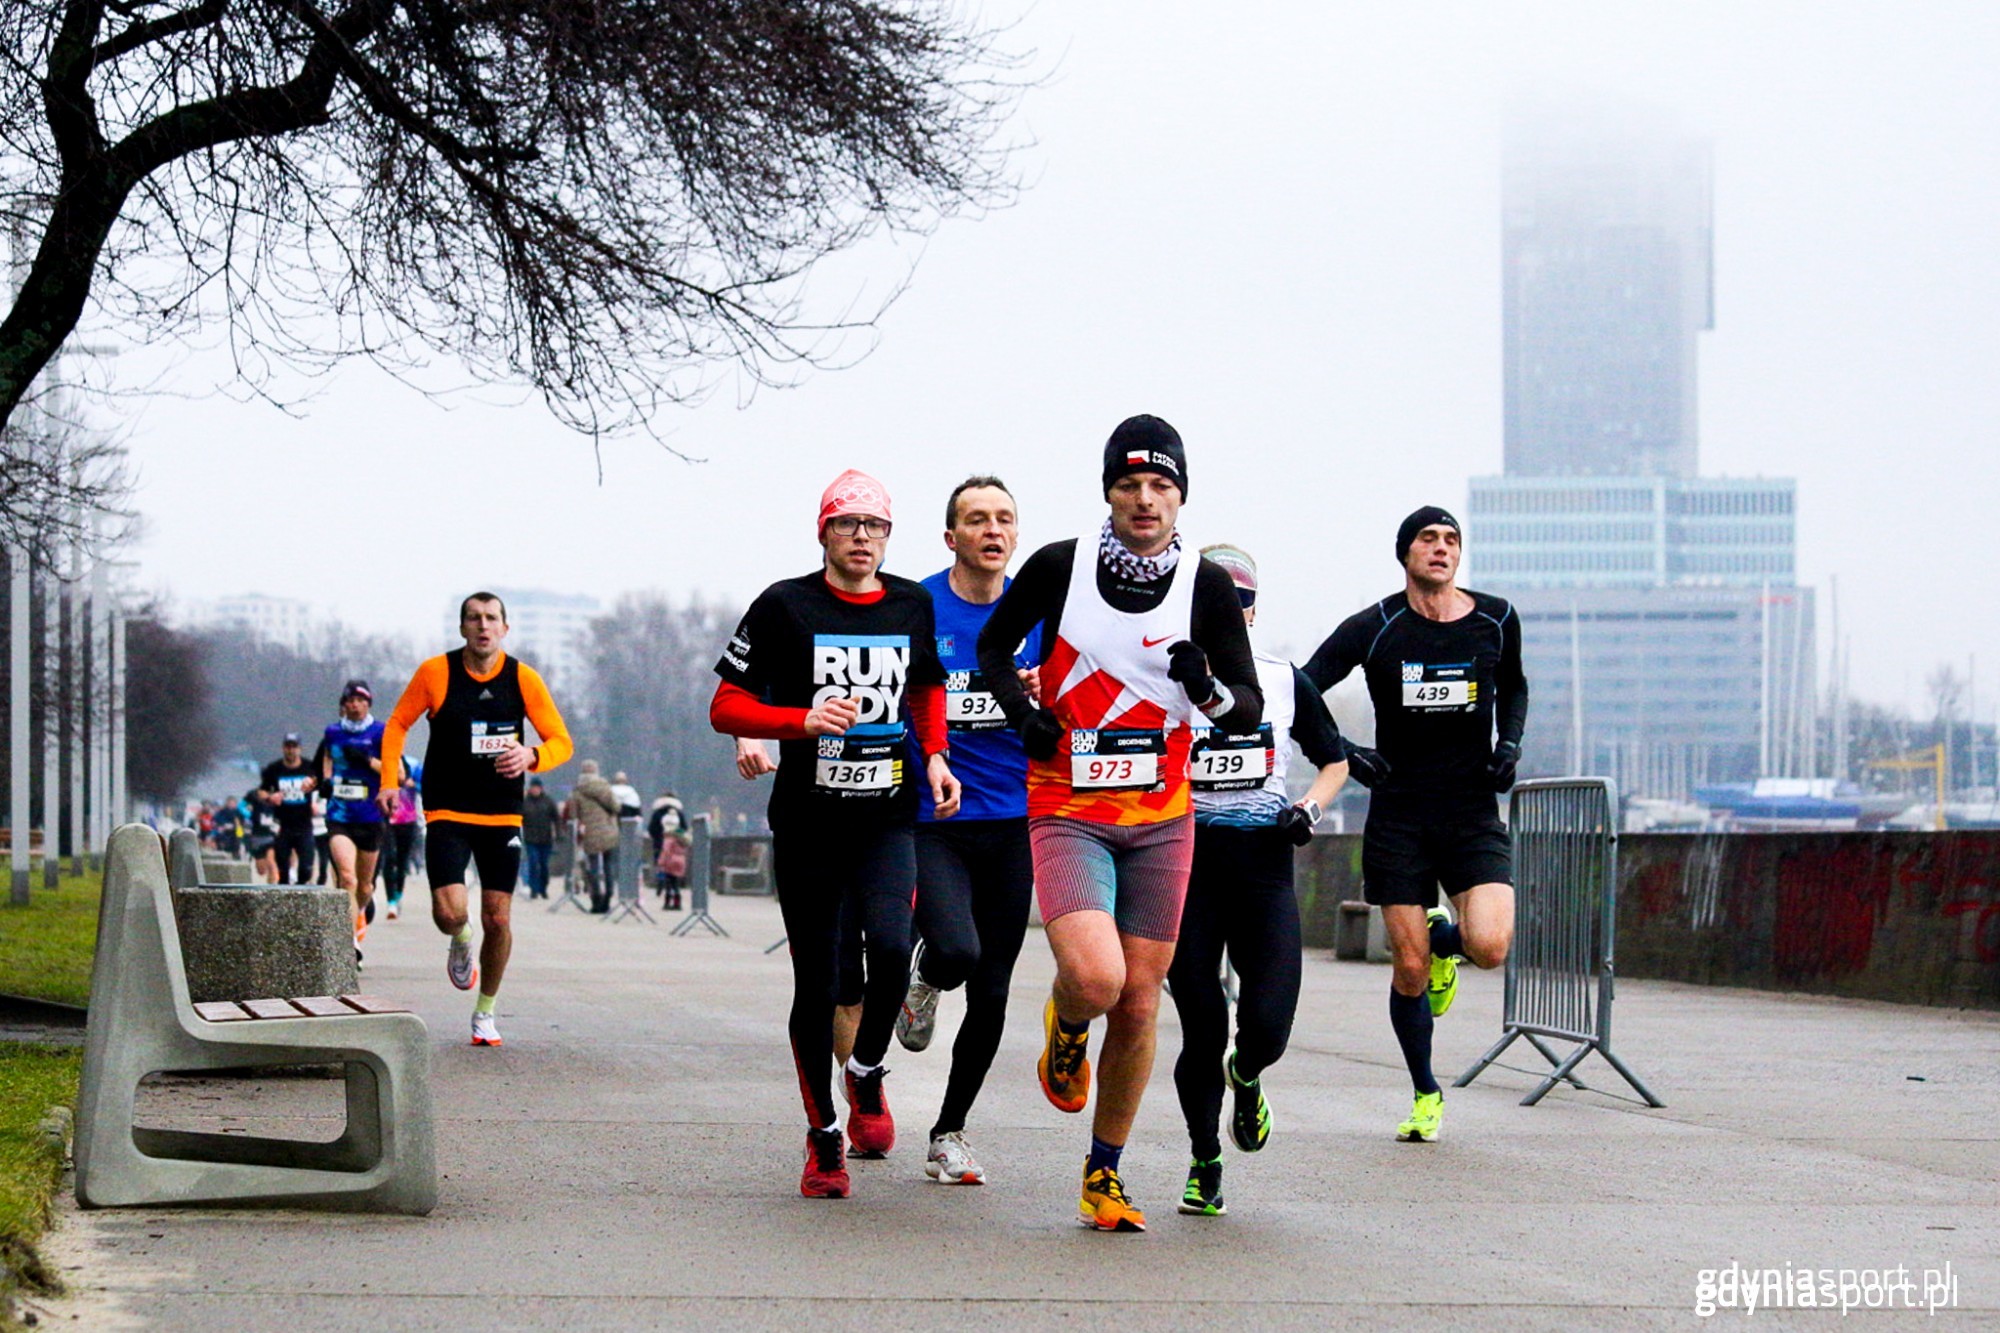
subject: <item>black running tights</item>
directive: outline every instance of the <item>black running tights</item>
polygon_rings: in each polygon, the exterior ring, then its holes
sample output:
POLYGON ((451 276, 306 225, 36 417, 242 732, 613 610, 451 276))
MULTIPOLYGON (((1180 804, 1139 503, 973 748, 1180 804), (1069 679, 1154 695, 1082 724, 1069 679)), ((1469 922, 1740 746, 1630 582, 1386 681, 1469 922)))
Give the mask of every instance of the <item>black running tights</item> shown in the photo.
POLYGON ((916 839, 919 889, 915 909, 916 930, 924 942, 920 979, 943 990, 966 989, 966 1012, 954 1043, 946 1091, 932 1135, 963 1129, 997 1051, 1003 1032, 1011 976, 1024 940, 1033 888, 1033 867, 1025 818, 920 824, 916 839))
POLYGON ((1239 1077, 1254 1080, 1284 1054, 1292 1027, 1301 983, 1301 927, 1293 884, 1293 845, 1274 828, 1249 829, 1197 823, 1192 870, 1176 950, 1168 979, 1183 1031, 1183 1046, 1173 1073, 1194 1156, 1207 1161, 1219 1154, 1218 1127, 1225 1087, 1223 1069, 1229 1038, 1229 1006, 1220 976, 1225 949, 1237 973, 1236 1052, 1239 1077))
POLYGON ((863 1011, 853 1055, 861 1064, 878 1064, 885 1053, 907 987, 912 904, 916 874, 912 830, 907 826, 865 831, 847 827, 818 828, 802 823, 773 833, 773 870, 794 971, 794 993, 788 1025, 809 1126, 820 1129, 838 1122, 831 1080, 833 1056, 832 1026, 839 982, 840 929, 843 901, 861 925, 868 972, 863 1011))

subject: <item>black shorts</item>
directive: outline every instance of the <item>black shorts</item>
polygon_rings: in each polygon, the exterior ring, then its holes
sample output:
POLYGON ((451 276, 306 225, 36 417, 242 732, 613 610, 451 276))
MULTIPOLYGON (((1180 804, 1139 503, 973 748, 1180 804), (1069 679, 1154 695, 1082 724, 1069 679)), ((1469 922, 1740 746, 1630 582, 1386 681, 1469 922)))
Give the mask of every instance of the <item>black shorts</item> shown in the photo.
POLYGON ((355 823, 329 820, 327 828, 329 838, 337 836, 348 838, 359 852, 368 853, 378 852, 381 846, 383 825, 379 822, 355 823))
POLYGON ((482 892, 514 893, 517 883, 521 853, 520 829, 516 826, 475 825, 452 820, 436 820, 425 826, 425 869, 432 891, 442 886, 465 884, 468 862, 476 865, 482 892))
POLYGON ((252 856, 259 859, 272 851, 276 842, 276 835, 271 833, 258 833, 250 836, 248 840, 248 848, 252 856))
POLYGON ((1368 904, 1436 907, 1440 885, 1449 897, 1483 883, 1512 883, 1510 834, 1498 815, 1496 799, 1489 795, 1450 798, 1378 793, 1372 797, 1364 833, 1362 860, 1363 895, 1368 904))

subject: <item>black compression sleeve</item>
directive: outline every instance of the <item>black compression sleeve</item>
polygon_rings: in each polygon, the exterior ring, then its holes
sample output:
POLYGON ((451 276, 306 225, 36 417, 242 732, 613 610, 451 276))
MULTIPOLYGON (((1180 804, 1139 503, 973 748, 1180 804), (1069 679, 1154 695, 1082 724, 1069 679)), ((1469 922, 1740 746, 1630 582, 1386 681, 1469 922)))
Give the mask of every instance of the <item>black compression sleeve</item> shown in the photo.
POLYGON ((1364 616, 1353 616, 1342 622, 1311 656, 1302 670, 1316 689, 1322 692, 1330 689, 1354 670, 1364 664, 1368 648, 1368 627, 1364 616))
POLYGON ((1524 734, 1528 709, 1529 691, 1523 665, 1519 616, 1510 605, 1502 625, 1502 649, 1496 672, 1498 741, 1518 746, 1524 734))
POLYGON ((1214 562, 1202 560, 1197 570, 1191 620, 1191 638, 1208 655, 1210 672, 1228 687, 1234 701, 1228 711, 1211 719, 1215 726, 1227 733, 1242 733, 1254 730, 1262 719, 1263 705, 1243 612, 1230 575, 1214 562))
POLYGON ((1294 715, 1291 734, 1315 768, 1346 761, 1346 747, 1323 697, 1306 675, 1295 667, 1293 671, 1294 715))
POLYGON ((1042 626, 1040 645, 1042 662, 1046 661, 1055 643, 1075 557, 1075 540, 1046 545, 1031 556, 1010 583, 978 638, 977 655, 984 681, 1012 725, 1018 727, 1034 706, 1017 676, 1014 661, 1015 650, 1038 623, 1042 626))

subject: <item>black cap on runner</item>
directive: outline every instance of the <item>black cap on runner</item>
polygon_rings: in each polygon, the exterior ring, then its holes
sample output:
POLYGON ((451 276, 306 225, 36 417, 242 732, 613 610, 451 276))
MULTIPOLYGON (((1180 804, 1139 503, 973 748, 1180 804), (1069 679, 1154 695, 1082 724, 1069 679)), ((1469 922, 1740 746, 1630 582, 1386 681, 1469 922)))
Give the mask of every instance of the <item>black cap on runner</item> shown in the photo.
POLYGON ((1419 533, 1425 528, 1431 526, 1449 526, 1463 534, 1462 524, 1448 511, 1438 506, 1423 506, 1404 519, 1398 530, 1395 549, 1397 563, 1401 565, 1406 562, 1408 550, 1419 533))
POLYGON ((1116 428, 1105 446, 1102 482, 1107 495, 1113 484, 1123 476, 1141 472, 1154 472, 1175 483, 1185 503, 1188 490, 1185 451, 1181 438, 1175 428, 1159 417, 1141 414, 1126 419, 1116 428))

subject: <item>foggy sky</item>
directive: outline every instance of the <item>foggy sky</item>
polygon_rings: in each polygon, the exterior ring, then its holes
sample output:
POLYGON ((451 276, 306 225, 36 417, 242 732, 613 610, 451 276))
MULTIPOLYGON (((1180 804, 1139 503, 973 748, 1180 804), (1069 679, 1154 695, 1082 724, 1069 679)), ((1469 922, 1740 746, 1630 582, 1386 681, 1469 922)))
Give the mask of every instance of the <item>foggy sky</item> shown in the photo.
MULTIPOLYGON (((363 628, 411 633, 431 652, 445 607, 475 585, 538 587, 603 595, 647 587, 742 604, 767 582, 814 567, 813 512, 821 487, 845 466, 867 468, 890 486, 898 520, 887 568, 917 578, 941 568, 943 496, 969 471, 998 471, 1021 501, 1025 547, 1095 529, 1104 511, 1097 480, 1101 444, 1118 419, 1145 410, 1173 421, 1189 446, 1188 537, 1241 543, 1264 567, 1262 642, 1303 656, 1344 614, 1400 586, 1390 547, 1397 520, 1423 502, 1463 508, 1467 476, 1501 471, 1499 136, 1510 91, 1574 89, 1650 102, 1715 143, 1716 327, 1700 344, 1702 472, 1798 477, 1800 580, 1820 587, 1822 657, 1830 646, 1828 576, 1837 574, 1857 696, 1930 712, 1923 679, 1941 660, 1981 662, 1981 717, 2000 700, 2000 633, 1980 549, 2000 495, 1990 444, 2000 423, 1999 323, 2000 11, 1989 5, 1756 4, 1040 4, 1016 29, 1050 79, 1022 107, 1024 195, 1012 210, 943 227, 923 248, 879 246, 822 274, 835 304, 916 271, 866 360, 739 406, 739 385, 725 377, 711 402, 661 421, 692 466, 641 438, 608 442, 599 461, 534 401, 491 392, 442 408, 359 363, 311 390, 300 417, 201 391, 228 372, 219 353, 185 355, 170 382, 193 395, 122 402, 148 521, 136 582, 184 597, 255 591, 311 600, 363 628)), ((159 367, 152 352, 122 356, 116 373, 134 383, 159 367)))

